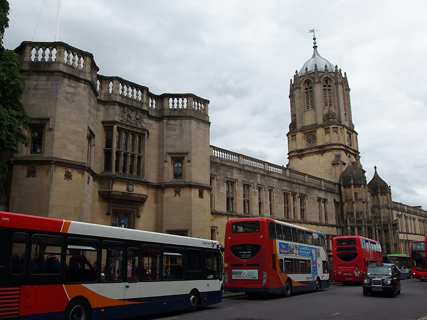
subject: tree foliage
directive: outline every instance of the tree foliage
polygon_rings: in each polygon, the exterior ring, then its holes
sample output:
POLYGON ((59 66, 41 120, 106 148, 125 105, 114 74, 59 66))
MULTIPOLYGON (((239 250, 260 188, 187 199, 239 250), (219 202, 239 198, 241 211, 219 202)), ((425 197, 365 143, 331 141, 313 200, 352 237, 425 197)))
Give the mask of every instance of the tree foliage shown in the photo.
POLYGON ((5 29, 9 26, 9 21, 8 17, 9 11, 9 4, 7 0, 0 0, 0 157, 0 178, 4 178, 7 174, 8 168, 6 160, 6 154, 11 153, 16 153, 20 144, 28 145, 28 139, 24 131, 28 122, 29 118, 25 110, 21 101, 21 97, 25 87, 25 80, 20 71, 20 65, 18 56, 13 50, 6 50, 3 46, 3 41, 5 29))

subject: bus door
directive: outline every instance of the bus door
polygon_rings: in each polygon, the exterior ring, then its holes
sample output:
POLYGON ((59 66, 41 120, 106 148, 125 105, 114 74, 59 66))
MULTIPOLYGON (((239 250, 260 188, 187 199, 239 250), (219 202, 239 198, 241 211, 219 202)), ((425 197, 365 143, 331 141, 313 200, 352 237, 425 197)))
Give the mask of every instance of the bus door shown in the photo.
POLYGON ((124 244, 120 242, 110 241, 105 241, 102 243, 101 262, 101 281, 104 283, 100 285, 100 292, 102 296, 106 296, 114 299, 123 301, 126 294, 125 291, 127 288, 128 283, 124 277, 123 273, 124 253, 124 244))
POLYGON ((124 295, 124 299, 131 299, 136 297, 140 297, 140 286, 139 281, 141 276, 139 270, 140 272, 140 258, 141 254, 139 248, 127 248, 127 259, 125 275, 126 282, 124 295))

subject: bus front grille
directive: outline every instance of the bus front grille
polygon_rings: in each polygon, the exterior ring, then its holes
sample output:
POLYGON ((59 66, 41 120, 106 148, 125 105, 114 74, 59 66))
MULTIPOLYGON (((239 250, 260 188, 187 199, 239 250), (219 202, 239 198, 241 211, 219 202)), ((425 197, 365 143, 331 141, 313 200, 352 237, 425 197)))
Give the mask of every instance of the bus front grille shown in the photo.
POLYGON ((7 287, 3 288, 0 288, 0 319, 4 318, 15 317, 19 317, 19 310, 20 302, 21 288, 19 287, 7 287))

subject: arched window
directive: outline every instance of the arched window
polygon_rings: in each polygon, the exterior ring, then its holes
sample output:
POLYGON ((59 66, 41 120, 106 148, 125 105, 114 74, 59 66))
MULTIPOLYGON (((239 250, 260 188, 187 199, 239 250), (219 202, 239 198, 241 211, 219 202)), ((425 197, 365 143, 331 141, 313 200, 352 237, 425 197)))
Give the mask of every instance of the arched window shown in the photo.
POLYGON ((327 107, 332 107, 332 83, 330 79, 327 78, 323 80, 323 90, 324 106, 327 107))
POLYGON ((178 160, 174 162, 174 179, 182 179, 182 162, 178 160))
POLYGON ((314 108, 313 89, 311 81, 306 81, 305 84, 305 94, 306 108, 307 110, 312 109, 314 108))

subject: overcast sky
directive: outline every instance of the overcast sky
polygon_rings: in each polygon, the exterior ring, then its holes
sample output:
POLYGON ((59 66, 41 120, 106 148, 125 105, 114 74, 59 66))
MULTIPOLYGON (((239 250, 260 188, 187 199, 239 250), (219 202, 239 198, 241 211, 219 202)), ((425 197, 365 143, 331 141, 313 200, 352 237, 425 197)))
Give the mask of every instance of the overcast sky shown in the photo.
MULTIPOLYGON (((313 54, 313 40, 309 30, 315 27, 319 54, 348 74, 353 120, 358 135, 361 160, 368 182, 372 179, 376 165, 380 177, 391 186, 394 201, 427 209, 427 87, 424 81, 427 61, 427 2, 423 0, 396 1, 392 0, 328 1, 272 0, 60 0, 58 40, 93 54, 102 75, 117 76, 147 87, 155 94, 170 93, 193 93, 210 101, 209 114, 211 123, 210 140, 212 145, 280 165, 287 165, 287 135, 290 119, 289 86, 293 76, 313 54)), ((58 0, 10 0, 10 24, 5 34, 4 47, 14 49, 23 41, 55 41, 58 9, 58 0)))

